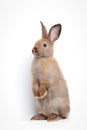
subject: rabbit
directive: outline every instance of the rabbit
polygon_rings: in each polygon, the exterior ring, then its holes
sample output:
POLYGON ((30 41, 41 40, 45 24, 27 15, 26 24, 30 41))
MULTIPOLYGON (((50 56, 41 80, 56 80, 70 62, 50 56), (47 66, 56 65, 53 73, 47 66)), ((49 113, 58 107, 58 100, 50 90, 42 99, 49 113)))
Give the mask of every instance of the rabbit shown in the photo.
POLYGON ((32 90, 37 103, 38 114, 37 114, 30 119, 33 120, 41 120, 54 121, 67 118, 68 115, 70 111, 70 104, 68 91, 67 84, 62 73, 60 68, 56 60, 53 56, 54 48, 54 42, 59 38, 61 31, 62 27, 61 24, 57 24, 51 27, 51 28, 47 34, 47 30, 43 22, 39 22, 41 23, 42 31, 42 39, 38 40, 35 44, 32 50, 33 56, 34 54, 34 59, 33 59, 31 68, 32 78, 32 90))

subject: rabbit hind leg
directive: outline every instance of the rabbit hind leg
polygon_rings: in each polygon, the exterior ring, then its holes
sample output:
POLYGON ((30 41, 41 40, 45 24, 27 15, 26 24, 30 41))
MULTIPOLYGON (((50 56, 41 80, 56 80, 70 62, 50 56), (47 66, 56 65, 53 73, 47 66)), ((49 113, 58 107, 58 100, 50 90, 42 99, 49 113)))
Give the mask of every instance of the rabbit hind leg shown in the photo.
POLYGON ((62 119, 62 117, 57 114, 53 113, 51 113, 48 117, 47 121, 51 122, 56 121, 62 119))
POLYGON ((70 108, 69 106, 65 107, 61 107, 59 111, 60 116, 64 119, 67 118, 68 114, 69 114, 70 108))
POLYGON ((31 120, 47 120, 47 117, 44 115, 39 113, 39 114, 36 115, 31 118, 31 120))

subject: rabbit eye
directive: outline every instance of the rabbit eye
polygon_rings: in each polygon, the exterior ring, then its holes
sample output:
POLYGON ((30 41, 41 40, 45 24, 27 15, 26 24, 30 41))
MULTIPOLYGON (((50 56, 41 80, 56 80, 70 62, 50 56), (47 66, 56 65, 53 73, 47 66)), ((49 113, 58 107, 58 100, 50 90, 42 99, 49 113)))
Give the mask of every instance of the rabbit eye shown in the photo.
POLYGON ((43 45, 43 47, 46 47, 47 46, 45 42, 43 45))

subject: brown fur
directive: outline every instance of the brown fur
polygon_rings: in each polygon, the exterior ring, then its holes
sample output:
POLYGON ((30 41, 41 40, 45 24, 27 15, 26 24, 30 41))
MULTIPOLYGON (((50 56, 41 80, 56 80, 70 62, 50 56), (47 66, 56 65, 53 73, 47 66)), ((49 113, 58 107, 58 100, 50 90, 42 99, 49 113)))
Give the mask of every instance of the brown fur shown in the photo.
POLYGON ((61 25, 59 24, 53 26, 50 30, 48 34, 47 33, 46 27, 41 22, 42 28, 42 39, 38 40, 35 45, 32 52, 35 56, 35 57, 32 63, 32 72, 33 90, 34 96, 38 98, 37 101, 37 105, 39 112, 43 114, 48 117, 49 120, 49 115, 51 115, 53 113, 59 116, 59 114, 62 118, 66 118, 70 110, 69 98, 67 86, 66 82, 61 71, 59 66, 57 62, 53 57, 53 44, 56 39, 58 39, 59 36, 61 32, 61 25), (44 44, 46 44, 46 47, 44 47, 44 44), (44 93, 48 92, 47 93, 47 94, 44 93))

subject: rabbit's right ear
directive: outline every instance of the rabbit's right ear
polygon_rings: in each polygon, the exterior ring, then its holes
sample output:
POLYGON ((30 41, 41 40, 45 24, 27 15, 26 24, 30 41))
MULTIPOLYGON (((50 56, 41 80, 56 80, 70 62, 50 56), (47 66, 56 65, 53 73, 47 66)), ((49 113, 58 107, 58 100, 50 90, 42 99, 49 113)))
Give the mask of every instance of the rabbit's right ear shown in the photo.
POLYGON ((56 41, 59 37, 61 32, 61 28, 62 28, 61 24, 57 24, 53 26, 52 26, 49 32, 49 34, 48 34, 51 42, 54 43, 54 41, 56 41))
POLYGON ((47 30, 42 21, 40 21, 42 28, 42 38, 47 39, 49 39, 47 32, 47 30))

